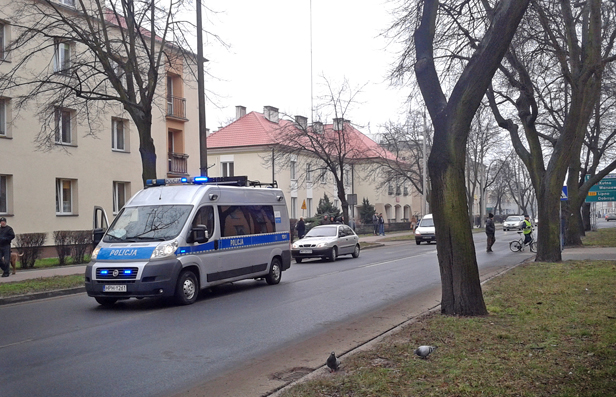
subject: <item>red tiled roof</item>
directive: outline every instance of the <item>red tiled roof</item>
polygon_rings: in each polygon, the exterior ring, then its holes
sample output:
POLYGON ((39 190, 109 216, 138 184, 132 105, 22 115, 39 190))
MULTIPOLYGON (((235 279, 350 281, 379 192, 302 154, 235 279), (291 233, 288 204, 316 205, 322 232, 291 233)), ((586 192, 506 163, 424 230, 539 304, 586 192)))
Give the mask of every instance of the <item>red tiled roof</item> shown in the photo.
MULTIPOLYGON (((294 125, 291 121, 281 119, 278 124, 267 120, 263 114, 256 112, 250 112, 243 117, 224 127, 208 136, 207 141, 207 147, 213 149, 270 145, 283 144, 285 143, 276 141, 282 131, 294 125)), ((351 138, 352 142, 347 142, 349 149, 349 157, 356 159, 383 158, 394 161, 396 160, 395 156, 368 137, 350 125, 345 125, 346 136, 351 138)), ((324 133, 333 132, 333 124, 323 125, 324 133)))

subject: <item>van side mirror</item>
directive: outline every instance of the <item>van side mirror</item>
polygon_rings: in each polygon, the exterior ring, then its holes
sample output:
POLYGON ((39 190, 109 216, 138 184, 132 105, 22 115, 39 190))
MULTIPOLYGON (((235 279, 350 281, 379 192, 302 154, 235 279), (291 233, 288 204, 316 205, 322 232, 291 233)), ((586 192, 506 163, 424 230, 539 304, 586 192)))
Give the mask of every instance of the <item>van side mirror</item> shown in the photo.
POLYGON ((191 229, 190 234, 188 239, 187 239, 189 243, 203 243, 207 242, 209 238, 207 229, 205 225, 196 225, 191 229))
POLYGON ((93 230, 93 246, 96 247, 102 239, 104 235, 105 231, 103 228, 97 228, 93 230))

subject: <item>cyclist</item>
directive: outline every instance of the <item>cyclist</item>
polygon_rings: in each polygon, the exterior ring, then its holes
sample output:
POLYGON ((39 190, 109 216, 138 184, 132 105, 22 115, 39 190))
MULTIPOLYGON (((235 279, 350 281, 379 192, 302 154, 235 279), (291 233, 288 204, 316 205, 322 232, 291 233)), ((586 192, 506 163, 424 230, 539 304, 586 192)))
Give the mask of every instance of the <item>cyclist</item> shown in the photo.
POLYGON ((524 218, 524 222, 523 233, 525 238, 524 241, 524 245, 527 245, 531 243, 532 239, 532 231, 533 233, 532 225, 529 219, 529 215, 525 213, 524 218))

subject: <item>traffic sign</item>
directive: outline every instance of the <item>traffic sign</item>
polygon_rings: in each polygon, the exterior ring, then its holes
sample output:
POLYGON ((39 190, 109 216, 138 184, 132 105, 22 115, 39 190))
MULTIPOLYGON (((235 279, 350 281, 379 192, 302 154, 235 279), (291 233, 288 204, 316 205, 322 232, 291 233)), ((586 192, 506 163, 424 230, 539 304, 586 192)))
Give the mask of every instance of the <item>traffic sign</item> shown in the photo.
POLYGON ((604 190, 602 191, 590 191, 584 202, 603 202, 616 201, 616 190, 604 190))
POLYGON ((560 200, 563 201, 567 201, 568 199, 568 191, 567 186, 563 186, 562 189, 560 200))
MULTIPOLYGON (((616 190, 616 174, 609 174, 604 177, 604 178, 594 185, 588 190, 591 192, 596 192, 610 190, 616 190)), ((588 175, 586 179, 590 178, 589 177, 588 175)))
POLYGON ((306 202, 305 200, 304 200, 301 207, 302 210, 306 210, 307 209, 306 202))

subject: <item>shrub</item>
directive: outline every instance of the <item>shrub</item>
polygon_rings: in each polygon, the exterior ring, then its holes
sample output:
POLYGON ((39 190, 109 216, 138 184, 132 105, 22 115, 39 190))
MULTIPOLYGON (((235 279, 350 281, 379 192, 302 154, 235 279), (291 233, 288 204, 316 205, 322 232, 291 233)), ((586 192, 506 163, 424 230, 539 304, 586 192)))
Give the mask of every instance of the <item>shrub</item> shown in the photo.
POLYGON ((53 235, 60 266, 66 265, 66 257, 70 255, 71 251, 71 247, 70 246, 72 237, 71 235, 71 231, 54 231, 53 235))
POLYGON ((46 240, 46 233, 25 233, 23 234, 17 234, 15 240, 18 252, 22 255, 20 259, 21 267, 22 269, 33 268, 36 260, 40 257, 43 246, 46 240))
POLYGON ((71 253, 73 260, 73 264, 84 263, 85 256, 88 252, 89 247, 92 245, 92 230, 78 230, 76 231, 72 231, 71 234, 70 242, 72 245, 71 249, 71 253))

